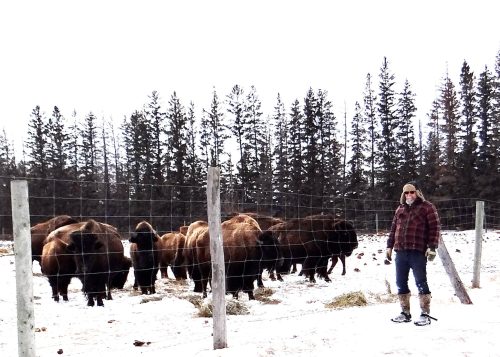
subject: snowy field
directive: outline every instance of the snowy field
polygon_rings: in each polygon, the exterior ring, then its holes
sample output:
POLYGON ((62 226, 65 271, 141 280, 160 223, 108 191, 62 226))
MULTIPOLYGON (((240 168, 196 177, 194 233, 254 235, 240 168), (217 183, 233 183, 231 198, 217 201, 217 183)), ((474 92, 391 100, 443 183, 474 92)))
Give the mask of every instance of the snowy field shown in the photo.
MULTIPOLYGON (((239 302, 249 311, 246 315, 227 315, 227 348, 213 350, 212 319, 198 316, 199 309, 192 303, 199 295, 192 292, 193 284, 189 282, 177 282, 173 279, 158 279, 156 295, 142 296, 132 289, 133 277, 132 269, 124 289, 113 292, 113 300, 104 302, 105 307, 87 307, 79 281, 73 278, 69 292, 69 302, 54 302, 51 298, 51 290, 47 279, 41 275, 38 263, 33 266, 33 283, 35 307, 36 355, 41 357, 56 356, 228 356, 492 356, 500 356, 500 231, 486 231, 483 237, 482 265, 480 277, 480 288, 471 289, 475 243, 475 231, 452 232, 444 231, 443 238, 473 304, 463 305, 456 296, 439 258, 428 264, 429 285, 432 292, 431 315, 439 319, 428 326, 418 327, 412 323, 396 324, 389 320, 401 311, 396 300, 394 264, 384 265, 386 235, 373 236, 363 235, 359 237, 359 246, 347 260, 347 274, 342 277, 340 261, 331 275, 331 284, 319 279, 315 285, 295 274, 284 276, 284 282, 270 281, 265 274, 264 284, 273 293, 250 302, 245 294, 240 294, 239 302), (361 291, 368 301, 368 305, 336 309, 326 306, 338 296, 361 291)), ((15 268, 12 242, 0 241, 0 270, 2 274, 2 287, 0 291, 0 356, 17 356, 17 330, 15 268)), ((412 276, 409 284, 412 290, 411 311, 415 319, 419 314, 418 300, 412 276)))

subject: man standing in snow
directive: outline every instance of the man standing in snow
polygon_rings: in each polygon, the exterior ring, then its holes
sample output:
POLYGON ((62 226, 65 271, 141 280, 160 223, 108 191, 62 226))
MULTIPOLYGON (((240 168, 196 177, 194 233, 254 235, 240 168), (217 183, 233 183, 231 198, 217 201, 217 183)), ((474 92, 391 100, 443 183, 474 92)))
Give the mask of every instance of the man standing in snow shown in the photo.
POLYGON ((387 249, 386 253, 388 261, 392 259, 392 251, 395 251, 396 282, 398 290, 398 295, 402 311, 399 315, 390 320, 398 323, 411 321, 410 306, 410 298, 411 294, 408 285, 409 271, 412 270, 416 285, 418 290, 421 313, 420 318, 414 323, 420 327, 431 323, 430 309, 431 293, 428 286, 426 267, 427 261, 431 261, 435 258, 440 236, 440 220, 435 206, 425 199, 421 191, 415 183, 406 183, 403 188, 399 206, 396 210, 387 242, 387 249))

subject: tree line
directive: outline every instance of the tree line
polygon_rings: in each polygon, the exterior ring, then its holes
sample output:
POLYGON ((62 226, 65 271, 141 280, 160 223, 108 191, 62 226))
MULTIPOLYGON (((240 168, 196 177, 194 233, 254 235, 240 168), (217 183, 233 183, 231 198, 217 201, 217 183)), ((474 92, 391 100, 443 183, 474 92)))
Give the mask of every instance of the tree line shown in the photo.
MULTIPOLYGON (((354 111, 347 125, 347 112, 342 119, 335 116, 333 105, 326 90, 309 88, 302 100, 296 99, 287 107, 278 93, 272 113, 262 113, 262 103, 254 86, 247 89, 237 84, 222 98, 214 89, 210 106, 197 115, 194 102, 184 105, 174 90, 165 106, 161 104, 160 92, 153 91, 144 105, 123 119, 120 125, 90 113, 82 117, 73 112, 67 117, 56 105, 48 115, 38 105, 32 109, 21 159, 16 158, 12 144, 4 132, 0 136, 0 176, 7 180, 14 177, 30 178, 30 200, 39 199, 32 208, 32 215, 68 214, 110 217, 121 217, 120 226, 127 225, 127 217, 148 217, 154 220, 168 212, 172 226, 178 225, 187 219, 205 215, 205 186, 208 167, 217 166, 221 169, 221 200, 226 211, 246 208, 284 217, 295 217, 310 213, 332 210, 342 198, 355 201, 398 200, 403 182, 415 180, 421 185, 426 195, 435 200, 469 197, 500 201, 500 179, 500 50, 495 59, 495 69, 485 68, 477 75, 464 60, 457 83, 445 74, 438 94, 425 118, 416 118, 415 94, 409 81, 404 81, 401 92, 396 91, 396 75, 392 73, 388 59, 384 57, 377 80, 368 72, 361 101, 355 102, 354 111)), ((1 217, 10 215, 9 200, 3 200, 1 217)), ((0 188, 1 197, 9 197, 9 185, 3 184, 0 188)))

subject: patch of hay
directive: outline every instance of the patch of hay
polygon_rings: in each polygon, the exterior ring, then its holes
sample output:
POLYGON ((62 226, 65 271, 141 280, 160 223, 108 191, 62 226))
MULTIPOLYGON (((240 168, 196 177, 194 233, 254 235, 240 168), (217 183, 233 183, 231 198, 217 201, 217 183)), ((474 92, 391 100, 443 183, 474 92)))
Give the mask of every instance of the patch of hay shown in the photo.
POLYGON ((356 292, 352 292, 343 294, 335 298, 332 302, 325 304, 325 307, 334 309, 338 309, 356 306, 366 306, 368 303, 366 298, 361 290, 356 292))
POLYGON ((270 297, 274 294, 274 290, 270 288, 262 287, 260 287, 255 290, 254 295, 254 296, 256 300, 265 304, 277 304, 281 303, 281 300, 273 299, 270 297))
MULTIPOLYGON (((227 300, 226 303, 226 315, 245 315, 249 314, 248 308, 241 302, 237 300, 227 300)), ((210 302, 203 302, 201 306, 198 307, 198 317, 213 317, 213 304, 210 302)))
POLYGON ((163 296, 158 296, 148 295, 144 297, 143 297, 140 302, 142 305, 142 303, 146 303, 154 301, 159 301, 163 299, 163 296))

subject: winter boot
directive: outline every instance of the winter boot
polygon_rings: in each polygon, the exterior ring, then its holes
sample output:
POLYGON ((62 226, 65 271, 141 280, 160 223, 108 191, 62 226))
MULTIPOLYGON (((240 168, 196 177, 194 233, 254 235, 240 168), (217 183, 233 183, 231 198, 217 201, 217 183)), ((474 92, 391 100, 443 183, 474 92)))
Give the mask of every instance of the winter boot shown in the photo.
POLYGON ((400 314, 394 318, 390 320, 397 323, 407 322, 411 322, 410 306, 410 299, 411 293, 406 293, 408 294, 400 294, 398 295, 400 303, 401 308, 402 310, 400 314))
POLYGON ((438 320, 429 315, 430 313, 430 308, 431 294, 420 294, 419 297, 420 306, 421 310, 421 314, 418 320, 413 323, 418 326, 423 326, 428 325, 431 323, 431 319, 434 320, 438 320))

